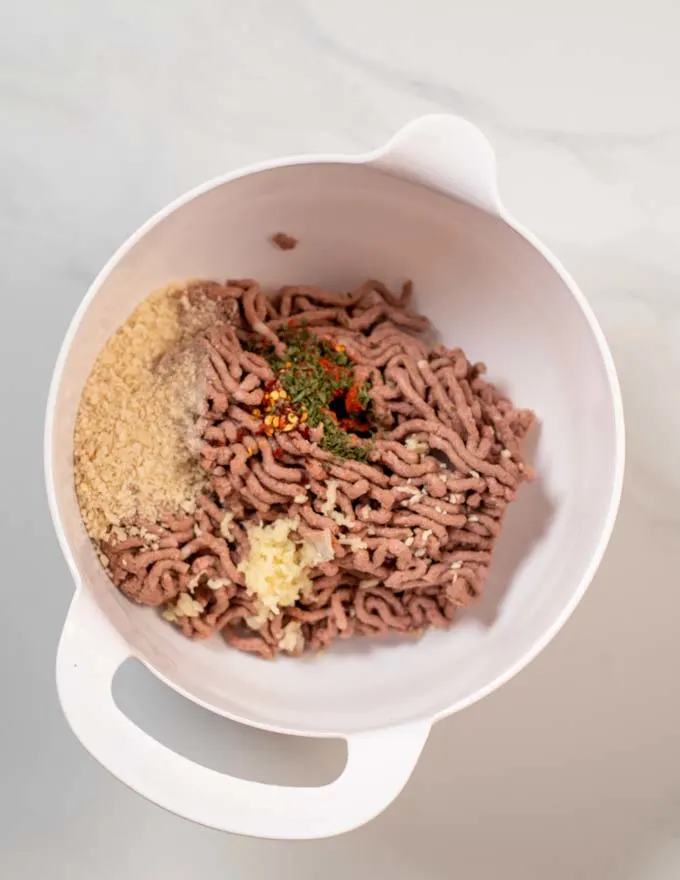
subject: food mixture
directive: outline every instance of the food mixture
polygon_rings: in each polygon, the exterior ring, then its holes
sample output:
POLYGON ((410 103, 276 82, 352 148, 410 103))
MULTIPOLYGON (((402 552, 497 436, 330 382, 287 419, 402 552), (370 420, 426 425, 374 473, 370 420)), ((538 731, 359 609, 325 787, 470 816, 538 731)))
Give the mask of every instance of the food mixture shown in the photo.
POLYGON ((85 526, 113 583, 132 601, 160 608, 163 617, 188 637, 203 639, 219 632, 231 646, 268 658, 317 650, 354 635, 419 634, 429 627, 448 627, 461 609, 480 598, 507 506, 530 473, 520 446, 535 416, 517 408, 484 378, 485 365, 470 363, 461 349, 427 344, 422 337, 429 321, 411 310, 411 283, 395 294, 378 281, 368 281, 347 294, 309 285, 287 286, 267 296, 254 279, 193 282, 156 293, 143 302, 103 348, 83 392, 75 430, 75 483, 85 526))

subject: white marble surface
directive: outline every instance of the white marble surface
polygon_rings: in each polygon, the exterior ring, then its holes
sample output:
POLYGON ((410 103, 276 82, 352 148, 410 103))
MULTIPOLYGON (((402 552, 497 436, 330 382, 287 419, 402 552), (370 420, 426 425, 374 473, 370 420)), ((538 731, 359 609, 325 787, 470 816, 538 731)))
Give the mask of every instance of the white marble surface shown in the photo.
MULTIPOLYGON (((680 429, 680 53, 678 0, 511 0, 344 0, 257 0, 239 4, 225 0, 116 0, 109 2, 27 0, 4 13, 0 36, 0 216, 4 310, 1 383, 4 412, 2 485, 3 593, 10 604, 0 645, 0 876, 36 880, 47 876, 75 880, 212 877, 316 877, 463 878, 467 880, 668 880, 680 876, 680 596, 679 561, 680 469, 672 450, 680 429), (190 186, 247 161, 299 151, 360 150, 377 145, 409 118, 438 109, 459 112, 481 125, 498 150, 502 195, 512 212, 554 248, 580 282, 609 336, 621 377, 628 421, 629 465, 620 520, 599 576, 567 628, 530 668, 494 696, 437 727, 409 786, 395 805, 371 825, 345 838, 308 844, 253 841, 210 832, 166 814, 123 788, 85 754, 60 717, 53 681, 53 657, 71 589, 45 510, 40 469, 42 408, 52 364, 69 319, 93 275, 121 240, 153 211, 190 186)), ((132 668, 123 674, 122 703, 165 741, 210 764, 272 780, 327 778, 340 759, 334 746, 257 735, 201 712, 132 668)))

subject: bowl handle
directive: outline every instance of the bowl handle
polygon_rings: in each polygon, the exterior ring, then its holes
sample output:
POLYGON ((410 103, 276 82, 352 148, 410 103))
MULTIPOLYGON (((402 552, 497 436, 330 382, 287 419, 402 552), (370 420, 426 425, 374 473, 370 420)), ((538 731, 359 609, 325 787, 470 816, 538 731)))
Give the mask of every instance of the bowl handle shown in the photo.
POLYGON ((463 118, 450 114, 432 114, 413 120, 396 133, 386 145, 365 158, 365 163, 394 175, 429 187, 459 199, 496 215, 502 216, 502 207, 497 187, 496 158, 490 143, 478 128, 463 118))
POLYGON ((348 755, 342 775, 330 784, 316 788, 269 785, 236 778, 208 769, 171 751, 133 724, 116 706, 110 689, 116 670, 133 652, 104 616, 86 590, 78 589, 71 605, 60 642, 57 661, 57 682, 60 701, 70 726, 85 747, 108 771, 140 794, 173 813, 219 830, 257 837, 285 839, 307 839, 328 837, 352 830, 376 816, 397 797, 414 768, 430 731, 430 723, 415 723, 347 737, 348 755))

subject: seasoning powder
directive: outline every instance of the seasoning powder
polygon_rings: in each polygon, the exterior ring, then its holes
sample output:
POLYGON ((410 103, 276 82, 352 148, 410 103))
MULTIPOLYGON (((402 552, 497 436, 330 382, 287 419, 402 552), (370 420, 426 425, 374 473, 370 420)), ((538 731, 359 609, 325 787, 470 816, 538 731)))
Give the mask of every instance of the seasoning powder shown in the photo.
POLYGON ((90 536, 96 540, 104 539, 112 526, 135 517, 151 521, 192 501, 201 490, 204 481, 197 459, 191 453, 191 434, 203 397, 200 386, 199 356, 191 341, 191 321, 187 321, 187 303, 178 288, 172 287, 153 294, 142 302, 106 344, 97 359, 83 391, 75 425, 74 446, 75 484, 85 526, 90 536))

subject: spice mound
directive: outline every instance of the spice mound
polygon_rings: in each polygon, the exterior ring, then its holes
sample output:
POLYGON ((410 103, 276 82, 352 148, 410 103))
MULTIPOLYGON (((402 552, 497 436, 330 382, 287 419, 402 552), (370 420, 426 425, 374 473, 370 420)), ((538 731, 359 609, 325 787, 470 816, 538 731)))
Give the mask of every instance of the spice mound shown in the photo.
POLYGON ((521 484, 532 476, 521 449, 534 414, 518 408, 484 377, 485 365, 469 361, 462 349, 427 345, 421 336, 429 321, 411 309, 412 285, 407 282, 397 294, 373 279, 346 293, 309 285, 289 285, 266 295, 254 279, 197 281, 150 295, 105 345, 83 391, 75 432, 75 483, 85 526, 114 586, 132 601, 157 607, 166 621, 188 637, 201 639, 220 634, 229 645, 267 659, 326 648, 338 639, 389 634, 416 635, 431 627, 446 628, 482 594, 505 513, 521 484))
MULTIPOLYGON (((264 433, 270 436, 279 431, 289 432, 299 426, 303 437, 309 440, 309 428, 323 426, 320 447, 338 456, 359 460, 368 459, 370 444, 360 443, 360 438, 373 435, 372 405, 367 383, 357 378, 358 371, 346 353, 344 346, 318 337, 307 329, 297 329, 299 323, 290 319, 286 328, 278 334, 285 344, 285 353, 281 357, 271 348, 255 346, 272 368, 275 377, 264 387, 264 433)), ((251 412, 258 417, 262 412, 258 406, 251 412)))

